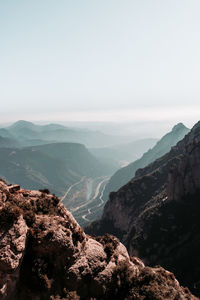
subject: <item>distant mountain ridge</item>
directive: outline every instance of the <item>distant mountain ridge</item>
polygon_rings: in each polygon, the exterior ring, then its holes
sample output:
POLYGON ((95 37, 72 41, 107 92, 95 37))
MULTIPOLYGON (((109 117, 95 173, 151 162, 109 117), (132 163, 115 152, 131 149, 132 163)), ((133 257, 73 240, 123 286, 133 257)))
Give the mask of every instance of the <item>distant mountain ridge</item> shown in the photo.
POLYGON ((144 153, 142 157, 127 166, 120 169, 111 177, 107 185, 106 186, 103 197, 105 201, 107 201, 110 193, 114 191, 116 191, 125 184, 129 182, 135 175, 135 173, 139 168, 143 168, 158 158, 162 156, 169 151, 170 151, 171 147, 173 146, 185 136, 189 131, 190 130, 181 123, 179 123, 173 127, 171 131, 162 137, 156 144, 153 148, 144 153))
MULTIPOLYGON (((32 145, 31 141, 33 140, 33 142, 37 140, 42 144, 42 140, 44 144, 48 143, 57 142, 71 142, 84 144, 88 147, 93 147, 108 146, 113 145, 119 143, 119 139, 124 141, 128 141, 128 137, 122 137, 107 135, 101 132, 83 129, 66 127, 62 125, 58 124, 37 125, 31 122, 21 120, 5 128, 0 128, 0 136, 11 138, 14 138, 20 141, 24 146, 32 145)), ((35 142, 33 145, 36 145, 35 142)))

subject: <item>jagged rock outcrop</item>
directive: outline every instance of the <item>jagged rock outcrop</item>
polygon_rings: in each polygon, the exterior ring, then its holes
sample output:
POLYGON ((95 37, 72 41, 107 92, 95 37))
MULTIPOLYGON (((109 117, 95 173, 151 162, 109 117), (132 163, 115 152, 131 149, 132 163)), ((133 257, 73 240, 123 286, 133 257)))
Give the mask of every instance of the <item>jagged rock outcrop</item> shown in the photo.
POLYGON ((136 255, 143 259, 148 265, 153 266, 157 264, 172 271, 182 284, 188 286, 196 295, 200 295, 200 260, 199 256, 200 246, 200 221, 199 217, 200 207, 200 122, 193 127, 190 133, 166 154, 143 169, 138 170, 135 177, 118 191, 110 194, 110 199, 105 207, 102 219, 91 224, 85 231, 90 234, 104 234, 107 232, 116 235, 124 243, 128 250, 130 255, 136 255))
POLYGON ((91 237, 84 233, 72 216, 55 195, 49 195, 48 190, 40 191, 30 191, 22 189, 18 186, 8 186, 0 180, 0 299, 14 299, 18 300, 31 299, 35 300, 58 299, 157 299, 197 299, 186 289, 181 287, 173 274, 160 267, 153 268, 145 267, 141 260, 135 257, 130 258, 125 247, 114 236, 108 235, 101 237, 91 237))
POLYGON ((180 160, 178 164, 172 169, 168 177, 168 194, 169 200, 174 200, 179 201, 185 196, 194 194, 200 190, 200 122, 195 125, 190 135, 187 136, 188 140, 187 140, 183 155, 180 160))

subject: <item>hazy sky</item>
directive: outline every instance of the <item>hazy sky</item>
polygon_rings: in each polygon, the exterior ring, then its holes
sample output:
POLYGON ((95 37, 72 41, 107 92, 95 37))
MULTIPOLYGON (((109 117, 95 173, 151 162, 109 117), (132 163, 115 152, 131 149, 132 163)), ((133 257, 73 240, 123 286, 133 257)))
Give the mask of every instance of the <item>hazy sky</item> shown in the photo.
POLYGON ((181 121, 192 124, 200 118, 200 0, 40 0, 0 0, 0 120, 4 122, 20 119, 39 120, 67 120, 116 121, 168 120, 181 121))

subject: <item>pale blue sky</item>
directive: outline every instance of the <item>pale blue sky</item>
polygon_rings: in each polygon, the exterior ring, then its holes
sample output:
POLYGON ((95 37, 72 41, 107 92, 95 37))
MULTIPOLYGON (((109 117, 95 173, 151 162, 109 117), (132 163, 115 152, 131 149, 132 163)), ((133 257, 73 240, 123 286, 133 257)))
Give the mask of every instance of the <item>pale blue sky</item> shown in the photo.
POLYGON ((142 120, 167 119, 193 123, 200 115, 200 10, 200 0, 60 0, 0 0, 0 117, 3 122, 19 119, 42 120, 99 120, 128 121, 137 119, 142 120))

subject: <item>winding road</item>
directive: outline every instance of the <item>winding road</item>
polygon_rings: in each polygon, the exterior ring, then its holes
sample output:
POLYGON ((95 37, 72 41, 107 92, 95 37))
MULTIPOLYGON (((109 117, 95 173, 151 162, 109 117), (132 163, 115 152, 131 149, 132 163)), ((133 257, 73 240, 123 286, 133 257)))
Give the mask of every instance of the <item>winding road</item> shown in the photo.
POLYGON ((96 217, 96 214, 100 213, 101 210, 104 203, 103 196, 106 184, 110 177, 108 176, 104 176, 93 178, 88 178, 84 176, 77 182, 76 182, 69 187, 61 199, 64 203, 69 200, 78 190, 79 192, 74 200, 77 206, 71 207, 70 206, 69 210, 79 222, 80 226, 84 226, 92 221, 92 219, 96 217), (80 194, 82 190, 84 194, 87 190, 87 195, 83 197, 80 194))
MULTIPOLYGON (((94 195, 91 199, 81 206, 79 207, 81 208, 92 202, 98 197, 101 186, 107 181, 108 181, 108 176, 107 178, 103 180, 98 184, 94 195)), ((106 185, 105 185, 102 190, 100 194, 99 200, 100 198, 101 203, 100 203, 95 207, 101 207, 104 202, 102 198, 104 190, 106 185)), ((82 216, 82 219, 85 221, 90 222, 90 220, 86 217, 89 216, 91 213, 91 208, 89 208, 88 211, 88 213, 82 216)), ((94 206, 93 208, 95 208, 94 206)))
POLYGON ((64 200, 73 187, 74 187, 82 182, 85 178, 85 176, 81 178, 81 180, 75 183, 68 188, 64 195, 61 199, 61 201, 65 201, 64 200))
MULTIPOLYGON (((102 190, 99 198, 101 202, 101 203, 97 205, 97 207, 101 207, 104 203, 103 197, 102 199, 106 186, 106 184, 105 184, 102 190)), ((105 181, 109 181, 107 180, 109 179, 105 180, 105 181)))

